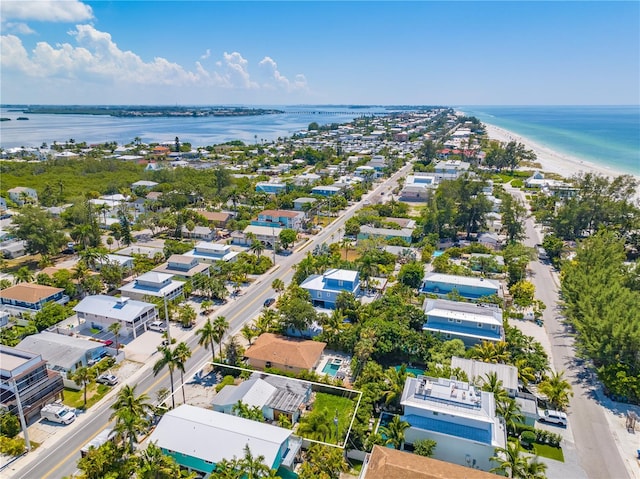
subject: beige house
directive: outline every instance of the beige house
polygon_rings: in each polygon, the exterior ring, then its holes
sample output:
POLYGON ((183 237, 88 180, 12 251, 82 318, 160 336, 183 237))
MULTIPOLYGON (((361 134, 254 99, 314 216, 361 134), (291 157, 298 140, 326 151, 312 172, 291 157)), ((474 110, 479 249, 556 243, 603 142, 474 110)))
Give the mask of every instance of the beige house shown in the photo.
POLYGON ((326 346, 324 342, 305 340, 290 338, 269 333, 265 333, 258 337, 252 346, 248 348, 245 354, 249 365, 259 369, 272 368, 276 368, 287 372, 298 373, 304 370, 311 371, 318 365, 323 351, 326 346))

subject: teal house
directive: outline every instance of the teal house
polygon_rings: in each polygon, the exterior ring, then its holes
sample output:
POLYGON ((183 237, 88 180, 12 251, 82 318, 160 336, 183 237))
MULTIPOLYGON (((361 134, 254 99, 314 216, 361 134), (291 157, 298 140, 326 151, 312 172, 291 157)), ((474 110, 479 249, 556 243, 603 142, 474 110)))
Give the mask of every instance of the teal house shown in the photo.
POLYGON ((248 445, 254 457, 263 456, 265 464, 274 470, 283 467, 292 470, 295 458, 301 448, 301 440, 292 435, 292 431, 287 429, 185 404, 165 413, 148 440, 154 443, 167 455, 173 457, 180 466, 205 475, 215 471, 217 463, 224 459, 240 458, 244 456, 244 448, 248 445))
POLYGON ((497 295, 501 296, 501 291, 499 282, 485 278, 450 275, 432 272, 425 276, 420 292, 428 294, 434 294, 444 298, 455 290, 462 297, 469 300, 477 300, 485 296, 497 295))

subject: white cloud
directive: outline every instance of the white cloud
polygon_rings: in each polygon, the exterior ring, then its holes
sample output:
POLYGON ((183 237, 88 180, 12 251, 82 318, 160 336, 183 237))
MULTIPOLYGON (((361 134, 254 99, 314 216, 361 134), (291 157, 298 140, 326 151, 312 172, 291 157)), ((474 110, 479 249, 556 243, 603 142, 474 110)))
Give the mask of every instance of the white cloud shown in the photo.
POLYGON ((287 91, 298 90, 307 88, 306 78, 300 74, 296 75, 295 80, 292 82, 286 77, 280 73, 276 62, 271 57, 267 56, 259 62, 259 66, 265 76, 266 80, 264 84, 265 88, 281 88, 287 91))
POLYGON ((210 49, 206 49, 205 53, 202 55, 201 55, 200 59, 205 60, 203 59, 208 59, 210 57, 211 53, 210 49))
MULTIPOLYGON (((15 71, 33 79, 62 80, 108 83, 121 86, 128 85, 210 87, 242 90, 277 89, 287 92, 306 88, 307 83, 304 75, 297 75, 294 81, 290 81, 279 72, 277 65, 270 57, 265 57, 258 65, 260 70, 266 72, 266 81, 259 83, 250 76, 249 61, 238 52, 224 53, 222 60, 216 61, 212 70, 206 70, 198 60, 191 70, 161 57, 146 61, 134 52, 121 49, 108 32, 99 31, 92 25, 80 24, 68 33, 75 42, 52 45, 46 42, 38 42, 31 51, 27 51, 19 37, 11 34, 0 36, 1 53, 0 66, 7 71, 15 71)), ((207 50, 204 56, 210 56, 211 52, 207 50)))
POLYGON ((77 0, 39 0, 35 1, 27 0, 3 0, 0 4, 0 15, 5 21, 10 19, 30 21, 65 22, 76 22, 89 20, 93 18, 93 12, 91 7, 77 0))
POLYGON ((23 35, 27 35, 37 33, 26 24, 21 22, 8 22, 2 24, 2 29, 6 32, 10 33, 14 33, 23 35))

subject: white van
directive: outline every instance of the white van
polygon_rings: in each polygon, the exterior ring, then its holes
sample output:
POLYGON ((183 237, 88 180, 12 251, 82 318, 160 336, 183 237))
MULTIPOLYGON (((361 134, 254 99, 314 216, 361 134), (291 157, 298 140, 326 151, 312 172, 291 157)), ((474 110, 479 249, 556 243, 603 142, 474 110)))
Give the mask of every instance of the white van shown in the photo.
POLYGON ((567 424, 567 414, 561 411, 551 410, 544 410, 539 413, 539 421, 544 422, 566 426, 567 424))
POLYGON ((154 331, 155 331, 163 333, 167 331, 167 327, 165 325, 162 321, 154 321, 148 324, 148 329, 154 331))
POLYGON ((75 410, 66 406, 60 402, 56 402, 45 405, 40 412, 43 419, 66 425, 70 424, 76 420, 75 410))

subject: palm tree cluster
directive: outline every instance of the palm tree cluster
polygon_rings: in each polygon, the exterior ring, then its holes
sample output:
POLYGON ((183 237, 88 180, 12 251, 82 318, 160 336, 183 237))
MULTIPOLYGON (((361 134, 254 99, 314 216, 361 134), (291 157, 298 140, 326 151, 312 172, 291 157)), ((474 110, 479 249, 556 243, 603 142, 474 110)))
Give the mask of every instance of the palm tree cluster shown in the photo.
POLYGON ((496 454, 490 459, 499 464, 490 471, 507 475, 507 477, 517 479, 546 479, 545 473, 548 465, 539 461, 538 456, 532 457, 523 455, 519 440, 508 441, 505 448, 496 448, 496 454))
POLYGON ((180 384, 182 389, 183 399, 183 403, 186 403, 186 398, 184 386, 184 375, 186 363, 191 356, 192 352, 188 345, 184 342, 181 342, 173 348, 169 345, 159 347, 160 357, 153 366, 153 372, 155 377, 166 367, 168 368, 170 377, 172 407, 175 408, 174 382, 173 375, 175 368, 180 372, 181 379, 180 384))

